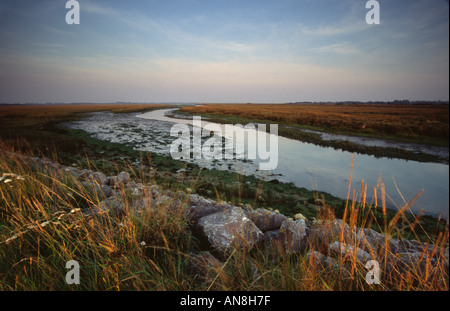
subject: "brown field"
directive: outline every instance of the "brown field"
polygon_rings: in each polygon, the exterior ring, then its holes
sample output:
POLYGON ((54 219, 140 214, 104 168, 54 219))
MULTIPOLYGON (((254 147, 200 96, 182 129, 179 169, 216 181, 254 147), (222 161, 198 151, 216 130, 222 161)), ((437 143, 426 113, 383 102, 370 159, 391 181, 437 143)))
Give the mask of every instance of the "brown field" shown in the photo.
POLYGON ((167 105, 156 105, 134 104, 91 104, 69 105, 60 104, 62 105, 10 105, 0 106, 0 121, 1 119, 0 129, 10 125, 17 126, 24 126, 36 124, 41 124, 55 120, 61 120, 66 118, 70 118, 77 114, 104 111, 110 111, 115 113, 136 112, 140 111, 167 107, 167 105))
POLYGON ((192 107, 183 107, 181 111, 190 113, 209 114, 221 116, 237 116, 250 119, 263 120, 280 123, 295 124, 331 132, 350 133, 359 135, 380 136, 388 136, 393 138, 416 139, 427 141, 432 140, 448 145, 449 133, 449 104, 406 104, 402 105, 392 104, 203 104, 202 106, 192 107))

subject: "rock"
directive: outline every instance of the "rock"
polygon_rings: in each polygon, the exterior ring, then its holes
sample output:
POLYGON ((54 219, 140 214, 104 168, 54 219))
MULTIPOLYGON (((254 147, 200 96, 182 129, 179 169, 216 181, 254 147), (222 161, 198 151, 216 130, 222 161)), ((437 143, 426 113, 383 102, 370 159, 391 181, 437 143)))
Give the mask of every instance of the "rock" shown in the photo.
POLYGON ((175 193, 174 198, 175 198, 182 201, 187 201, 189 199, 189 195, 186 193, 180 190, 175 193))
POLYGON ((252 222, 263 232, 272 230, 280 228, 282 224, 287 218, 283 215, 261 208, 256 210, 249 211, 249 217, 252 222))
MULTIPOLYGON (((232 207, 232 205, 225 202, 218 203, 214 201, 205 198, 196 194, 194 194, 189 196, 189 206, 187 210, 187 216, 190 222, 195 226, 200 218, 222 211, 228 208, 232 207)), ((247 212, 246 213, 247 216, 247 212)))
POLYGON ((444 251, 442 247, 437 246, 435 250, 435 246, 436 245, 425 243, 423 243, 416 240, 400 240, 404 247, 403 250, 405 252, 417 252, 421 253, 424 252, 429 256, 435 251, 435 256, 439 256, 444 251))
POLYGON ((207 205, 214 204, 214 202, 207 199, 201 196, 196 194, 191 194, 189 198, 189 204, 192 205, 207 205))
POLYGON ((335 219, 331 221, 326 221, 310 229, 310 233, 308 237, 308 243, 311 248, 324 252, 328 250, 330 244, 337 241, 351 245, 369 253, 376 254, 384 245, 386 238, 385 236, 371 229, 362 229, 354 227, 350 227, 347 223, 343 223, 342 219, 335 219))
POLYGON ((53 161, 47 158, 43 157, 44 158, 38 158, 36 161, 42 165, 45 166, 49 166, 54 163, 53 162, 53 161))
POLYGON ((272 230, 264 232, 264 239, 268 241, 272 240, 277 239, 280 237, 280 230, 272 230))
POLYGON ((168 211, 171 212, 175 212, 179 211, 179 210, 184 208, 185 204, 180 200, 175 198, 171 198, 171 199, 168 203, 168 211))
POLYGON ((321 252, 327 252, 329 244, 340 240, 342 229, 344 237, 348 236, 350 229, 349 225, 345 223, 344 225, 342 219, 336 219, 331 221, 326 221, 316 227, 310 228, 308 239, 308 243, 312 249, 315 249, 321 252))
POLYGON ((315 263, 315 265, 320 266, 324 266, 327 259, 327 257, 323 254, 317 251, 310 251, 306 254, 305 259, 309 264, 315 263))
POLYGON ((397 254, 389 253, 387 256, 385 264, 386 274, 407 274, 412 273, 420 277, 425 281, 425 276, 430 277, 435 270, 436 272, 435 266, 436 260, 432 258, 430 259, 425 255, 421 253, 417 252, 402 252, 397 254))
POLYGON ((260 285, 261 283, 261 274, 259 270, 257 265, 255 263, 252 259, 251 266, 252 284, 255 285, 260 285))
POLYGON ((340 265, 338 260, 332 257, 326 257, 326 258, 324 261, 324 266, 328 268, 329 269, 339 270, 340 269, 348 274, 349 274, 345 268, 340 265))
POLYGON ((125 208, 124 203, 120 201, 116 198, 115 197, 111 197, 100 202, 99 204, 88 210, 84 211, 85 214, 90 215, 96 218, 100 217, 101 218, 109 212, 111 211, 115 216, 120 217, 124 216, 126 214, 125 212, 125 208))
POLYGON ((200 203, 195 205, 190 206, 187 210, 187 217, 190 223, 195 226, 201 218, 202 218, 209 215, 223 211, 223 207, 218 205, 212 204, 213 203, 205 204, 200 203))
POLYGON ((342 257, 347 258, 355 258, 360 262, 364 264, 368 261, 372 260, 372 256, 368 253, 358 248, 348 244, 336 242, 329 244, 329 248, 330 256, 336 258, 342 257))
POLYGON ((167 195, 163 194, 165 195, 160 195, 152 200, 153 205, 161 205, 170 204, 171 200, 171 197, 167 195))
POLYGON ((257 244, 263 239, 263 234, 259 228, 248 218, 243 210, 238 207, 231 207, 219 212, 202 217, 198 222, 196 228, 202 235, 206 237, 212 247, 217 250, 223 253, 229 253, 233 248, 244 249, 248 249, 257 244))
POLYGON ((102 199, 111 197, 112 196, 116 194, 116 192, 110 187, 106 185, 101 185, 87 181, 82 181, 81 184, 86 188, 91 190, 91 191, 96 193, 98 197, 102 199))
POLYGON ((161 191, 158 185, 151 185, 149 186, 144 186, 143 188, 143 192, 144 196, 148 196, 154 198, 158 197, 159 196, 161 191))
POLYGON ((98 183, 100 185, 107 185, 108 181, 108 179, 106 175, 100 172, 94 172, 89 175, 88 174, 88 178, 94 182, 98 183))
POLYGON ((144 196, 144 197, 139 198, 132 203, 131 208, 135 211, 141 212, 147 208, 148 208, 154 205, 151 197, 144 196))
POLYGON ((218 269, 224 264, 220 260, 215 257, 209 252, 204 252, 199 254, 195 254, 191 252, 188 259, 188 269, 191 273, 196 275, 204 280, 208 280, 212 279, 216 276, 218 269))
POLYGON ((262 247, 263 247, 268 250, 274 251, 274 244, 277 243, 279 244, 283 242, 282 237, 282 235, 279 230, 271 230, 263 233, 263 240, 262 247))
POLYGON ((340 272, 340 275, 346 277, 352 277, 350 272, 345 265, 341 265, 339 261, 332 257, 328 257, 325 255, 316 251, 310 251, 306 254, 305 259, 308 263, 308 267, 314 267, 310 265, 314 265, 317 267, 321 267, 328 270, 330 272, 340 272))
MULTIPOLYGON (((371 229, 365 228, 367 229, 359 229, 358 231, 358 235, 360 242, 361 240, 361 245, 365 246, 373 251, 378 253, 385 245, 386 241, 386 236, 371 229)), ((397 247, 396 241, 393 241, 393 247, 397 247)), ((364 247, 360 247, 364 249, 366 248, 364 247)))
POLYGON ((105 198, 108 198, 116 194, 116 192, 110 187, 106 185, 101 185, 97 192, 97 193, 101 193, 105 198))
POLYGON ((291 220, 285 220, 282 224, 280 228, 280 232, 282 235, 281 239, 282 239, 285 249, 287 254, 295 253, 299 253, 305 249, 307 245, 306 240, 307 242, 307 228, 306 224, 304 220, 299 220, 295 221, 291 220))
POLYGON ((121 172, 116 176, 108 177, 108 185, 115 189, 122 189, 126 187, 126 185, 130 184, 131 182, 131 178, 129 173, 127 172, 121 172))
POLYGON ((405 244, 406 244, 405 248, 409 251, 411 252, 412 251, 422 252, 425 248, 425 245, 420 242, 416 240, 404 240, 405 244))
POLYGON ((79 178, 81 175, 81 171, 79 169, 72 167, 68 166, 64 166, 63 169, 64 172, 72 174, 75 178, 79 178))

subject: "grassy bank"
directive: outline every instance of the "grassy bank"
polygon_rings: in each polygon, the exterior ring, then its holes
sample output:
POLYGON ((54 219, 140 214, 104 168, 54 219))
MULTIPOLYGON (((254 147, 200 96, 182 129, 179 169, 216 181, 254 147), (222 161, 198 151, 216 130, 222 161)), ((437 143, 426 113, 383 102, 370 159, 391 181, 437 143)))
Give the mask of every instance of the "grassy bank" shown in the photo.
MULTIPOLYGON (((285 255, 282 247, 273 247, 269 252, 264 248, 236 251, 229 255, 224 262, 199 263, 199 257, 204 253, 190 230, 190 224, 186 216, 188 196, 172 191, 172 200, 175 192, 180 203, 175 205, 170 203, 146 204, 137 210, 133 207, 141 197, 125 189, 121 190, 118 199, 124 206, 124 213, 118 214, 111 210, 103 214, 86 214, 82 211, 94 210, 103 197, 62 169, 50 170, 9 153, 1 152, 0 157, 0 172, 8 172, 10 181, 0 183, 1 204, 0 213, 0 290, 194 290, 198 291, 215 290, 371 290, 448 290, 448 271, 445 275, 445 259, 442 254, 437 256, 436 273, 431 274, 425 269, 393 270, 383 273, 381 285, 370 285, 365 282, 366 268, 354 257, 346 257, 337 262, 332 270, 326 269, 304 254, 285 255), (70 260, 76 260, 81 264, 80 285, 69 285, 65 282, 66 264, 70 260)), ((370 227, 374 219, 370 217, 376 207, 370 204, 364 205, 349 201, 344 209, 344 220, 353 225, 360 222, 363 227, 370 227)), ((381 230, 393 237, 408 226, 414 231, 420 220, 410 223, 403 220, 405 210, 394 216, 381 230)), ((155 185, 155 180, 139 177, 143 173, 128 167, 135 180, 145 185, 155 185)), ((442 247, 448 247, 448 227, 432 241, 442 247)), ((315 214, 318 221, 330 219, 332 215, 324 212, 315 214)), ((93 171, 98 170, 92 163, 88 162, 93 171)), ((150 196, 149 192, 143 192, 143 198, 150 196)), ((178 190, 183 188, 183 184, 178 184, 178 190)))

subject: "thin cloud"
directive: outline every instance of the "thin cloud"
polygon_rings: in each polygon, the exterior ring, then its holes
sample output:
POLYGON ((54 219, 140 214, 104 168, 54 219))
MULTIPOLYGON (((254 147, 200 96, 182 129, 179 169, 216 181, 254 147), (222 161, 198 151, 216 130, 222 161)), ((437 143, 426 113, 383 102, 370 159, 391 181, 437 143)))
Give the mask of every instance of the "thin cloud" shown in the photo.
POLYGON ((332 45, 323 46, 315 48, 312 48, 311 51, 323 53, 329 53, 345 55, 351 55, 358 54, 362 53, 359 49, 352 45, 348 43, 344 42, 345 43, 330 44, 332 45))

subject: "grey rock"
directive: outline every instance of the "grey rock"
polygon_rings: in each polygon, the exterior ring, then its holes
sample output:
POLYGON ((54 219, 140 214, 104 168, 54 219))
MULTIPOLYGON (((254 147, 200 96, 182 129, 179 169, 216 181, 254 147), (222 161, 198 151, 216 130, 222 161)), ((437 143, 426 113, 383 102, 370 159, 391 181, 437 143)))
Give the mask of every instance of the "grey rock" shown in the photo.
POLYGON ((263 233, 256 226, 246 215, 242 209, 237 207, 231 207, 219 212, 202 217, 198 222, 197 229, 202 235, 206 237, 212 247, 224 253, 228 253, 232 248, 244 249, 248 249, 259 243, 263 238, 263 233))
MULTIPOLYGON (((364 250, 377 253, 385 246, 386 242, 386 236, 382 234, 371 229, 365 228, 367 229, 358 229, 357 234, 357 238, 360 243, 360 248, 364 250)), ((391 244, 393 248, 399 247, 396 240, 391 240, 391 244)))
POLYGON ((131 178, 129 173, 127 172, 121 172, 116 176, 114 176, 108 177, 108 185, 116 189, 122 189, 126 187, 127 185, 131 183, 131 178))
POLYGON ((106 185, 101 185, 99 191, 105 198, 108 198, 115 195, 116 193, 112 188, 106 185))
POLYGON ((79 169, 72 167, 68 166, 64 166, 62 170, 63 170, 63 172, 72 174, 75 178, 79 178, 81 175, 81 171, 79 169))
POLYGON ((308 243, 312 249, 316 249, 323 252, 328 251, 329 245, 334 242, 342 242, 351 245, 371 254, 377 254, 379 250, 383 248, 386 240, 386 236, 371 229, 362 229, 354 227, 350 227, 347 223, 343 223, 342 219, 333 219, 335 220, 323 222, 321 225, 310 228, 310 232, 308 238, 308 243))
POLYGON ((201 196, 196 194, 191 194, 189 200, 189 204, 194 205, 210 205, 216 203, 214 202, 209 200, 201 196))
POLYGON ((144 196, 133 201, 131 208, 135 211, 142 211, 149 207, 154 206, 153 201, 151 197, 144 196))
POLYGON ((387 261, 387 270, 392 271, 394 270, 401 273, 413 271, 413 273, 423 273, 427 270, 429 275, 434 269, 434 266, 436 262, 436 259, 428 257, 423 253, 419 252, 402 252, 395 254, 389 254, 387 261))
POLYGON ((93 172, 87 177, 91 180, 99 184, 100 185, 107 185, 108 181, 108 179, 106 175, 100 172, 93 172))
POLYGON ((280 230, 272 230, 264 232, 264 239, 268 241, 274 240, 275 239, 279 239, 281 232, 280 234, 280 230))
POLYGON ((110 187, 106 185, 99 185, 95 183, 93 183, 89 181, 82 181, 81 184, 86 188, 97 194, 98 197, 102 199, 111 197, 112 196, 116 194, 116 192, 110 187))
POLYGON ((189 272, 196 275, 203 280, 211 280, 216 276, 218 269, 224 264, 220 260, 215 257, 209 252, 204 252, 199 254, 195 254, 191 252, 188 258, 188 268, 189 272))
POLYGON ((262 246, 266 249, 271 251, 275 251, 276 244, 282 244, 284 235, 281 234, 279 230, 271 230, 263 233, 263 242, 261 246, 262 246))
POLYGON ((406 247, 409 252, 415 252, 413 251, 421 252, 425 249, 425 245, 422 243, 416 240, 405 240, 406 247))
POLYGON ((306 254, 305 259, 308 263, 315 263, 315 265, 320 266, 324 266, 327 259, 327 257, 323 254, 317 251, 310 251, 306 254))
POLYGON ((89 176, 92 172, 90 170, 84 169, 79 169, 81 170, 76 169, 78 170, 78 179, 81 180, 89 180, 89 176))
POLYGON ((260 208, 262 209, 252 210, 254 211, 249 211, 249 217, 258 228, 263 232, 280 228, 283 222, 288 219, 284 215, 276 213, 272 211, 260 208))
MULTIPOLYGON (((332 257, 326 257, 326 258, 323 263, 326 268, 334 270, 340 270, 347 271, 344 267, 341 267, 338 260, 332 257)), ((346 273, 350 274, 348 272, 346 273)))
POLYGON ((282 224, 280 228, 280 232, 282 235, 282 239, 284 244, 285 250, 287 254, 296 253, 302 252, 307 246, 307 231, 308 229, 304 220, 301 219, 296 221, 290 220, 285 220, 282 224))
POLYGON ((338 260, 331 257, 327 257, 327 256, 319 252, 315 251, 310 251, 306 254, 305 258, 309 264, 315 264, 316 267, 321 267, 328 270, 333 270, 337 271, 339 270, 345 273, 345 275, 349 275, 350 274, 346 268, 340 265, 338 260))
POLYGON ((198 222, 198 220, 204 217, 224 210, 224 207, 197 195, 191 195, 189 202, 190 205, 187 211, 187 217, 191 224, 196 225, 198 222))
POLYGON ((358 248, 348 244, 336 242, 329 244, 329 248, 330 256, 336 258, 344 257, 345 258, 355 258, 360 262, 365 264, 367 261, 372 260, 372 256, 368 253, 358 248))
POLYGON ((347 224, 343 224, 343 221, 340 219, 336 219, 331 221, 327 221, 320 225, 315 227, 310 228, 308 239, 308 243, 311 248, 319 251, 324 252, 328 251, 329 244, 340 240, 341 234, 344 238, 348 236, 350 231, 350 226, 347 224))

